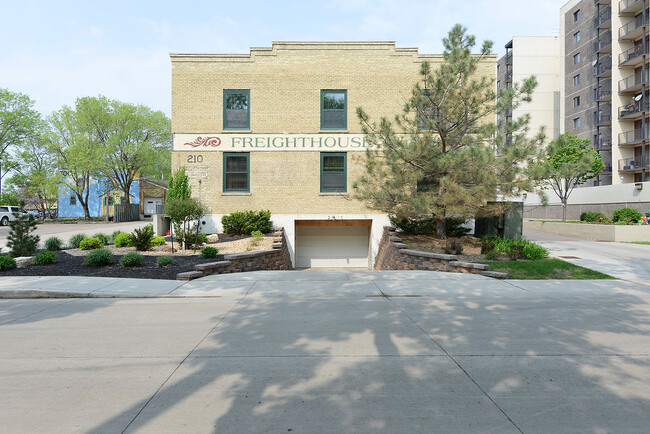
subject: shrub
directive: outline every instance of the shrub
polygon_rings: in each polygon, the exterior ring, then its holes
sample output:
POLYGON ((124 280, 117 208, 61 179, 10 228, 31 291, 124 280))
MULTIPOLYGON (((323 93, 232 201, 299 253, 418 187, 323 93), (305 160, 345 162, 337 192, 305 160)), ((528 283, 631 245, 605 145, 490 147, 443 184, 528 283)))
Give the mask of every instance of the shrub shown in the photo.
POLYGON ((133 239, 133 244, 138 251, 145 251, 150 249, 152 245, 153 231, 153 225, 147 225, 142 228, 137 228, 133 231, 132 235, 133 239))
POLYGON ((14 259, 8 256, 0 256, 0 271, 6 271, 11 269, 16 268, 16 263, 14 259))
POLYGON ((189 231, 185 234, 185 238, 186 246, 190 247, 196 244, 197 245, 202 245, 202 244, 207 242, 207 235, 203 233, 199 232, 197 236, 196 231, 189 231))
POLYGON ((173 257, 171 256, 159 256, 157 259, 157 265, 160 267, 166 266, 172 264, 173 262, 173 257))
POLYGON ((545 248, 535 243, 528 242, 523 246, 522 256, 524 259, 533 260, 537 260, 547 258, 550 252, 545 248))
POLYGON ((488 260, 495 260, 499 258, 500 257, 500 253, 495 250, 491 250, 485 253, 485 258, 488 260))
POLYGON ((580 219, 581 221, 590 222, 599 222, 603 219, 607 219, 605 215, 599 212, 585 212, 581 214, 580 219))
POLYGON ((218 254, 219 250, 217 248, 211 247, 206 247, 201 250, 200 257, 204 259, 212 258, 216 258, 218 254))
POLYGON ((90 250, 99 249, 104 247, 104 245, 100 239, 95 237, 91 237, 93 238, 85 238, 80 242, 79 247, 83 250, 90 250))
POLYGON ((56 251, 61 250, 63 244, 62 240, 56 237, 49 237, 45 242, 45 247, 47 251, 56 251))
POLYGON ((247 246, 247 250, 251 250, 255 247, 259 245, 265 235, 262 232, 258 231, 253 231, 251 234, 251 238, 248 243, 247 246))
POLYGON ((636 222, 642 219, 642 214, 638 210, 631 208, 620 208, 622 209, 615 210, 613 214, 613 220, 616 224, 616 222, 636 222))
POLYGON ((445 244, 445 245, 443 249, 447 254, 454 254, 458 255, 462 254, 463 250, 463 245, 461 240, 459 239, 448 239, 445 244))
POLYGON ((39 265, 45 265, 52 264, 58 262, 59 258, 58 258, 57 254, 51 251, 40 252, 34 259, 34 262, 39 265))
POLYGON ((162 236, 153 236, 151 240, 151 245, 154 246, 162 246, 166 244, 166 241, 164 237, 162 236))
POLYGON ((486 254, 495 250, 495 243, 486 239, 483 239, 481 245, 481 254, 486 254))
POLYGON ((435 233, 436 229, 436 221, 432 219, 419 219, 399 218, 392 216, 394 217, 390 217, 391 223, 407 235, 422 235, 435 233))
POLYGON ((30 235, 30 233, 36 229, 36 221, 30 214, 22 215, 14 214, 16 217, 14 221, 9 222, 10 230, 7 239, 7 246, 11 249, 10 253, 11 257, 29 256, 33 255, 37 248, 40 240, 40 237, 36 235, 30 235))
POLYGON ((236 212, 223 216, 222 219, 223 229, 225 233, 232 234, 244 234, 249 235, 254 231, 258 231, 265 233, 272 231, 271 212, 262 210, 257 212, 251 211, 236 212))
POLYGON ((462 226, 465 222, 465 219, 461 218, 445 218, 445 231, 447 236, 452 237, 461 237, 467 235, 472 229, 462 226))
POLYGON ((111 234, 110 239, 108 244, 115 244, 115 240, 117 236, 123 232, 119 230, 116 230, 111 234))
POLYGON ((111 264, 113 260, 113 255, 111 251, 107 249, 97 249, 92 251, 86 256, 84 261, 85 265, 90 266, 102 266, 111 264))
POLYGON ((112 237, 102 233, 98 233, 92 236, 95 238, 99 239, 102 243, 104 245, 108 245, 112 243, 112 237))
POLYGON ((141 266, 143 257, 140 253, 134 252, 129 252, 120 258, 120 264, 126 267, 136 267, 141 266))
POLYGON ((87 238, 85 234, 79 233, 81 234, 76 234, 71 237, 68 242, 68 244, 71 248, 76 249, 80 247, 80 244, 83 239, 87 238))
POLYGON ((524 245, 520 244, 513 244, 515 243, 511 244, 507 252, 508 257, 512 260, 518 260, 524 257, 523 256, 524 245))
POLYGON ((134 244, 133 240, 134 236, 129 233, 120 233, 115 236, 115 238, 114 242, 116 247, 132 247, 134 244))

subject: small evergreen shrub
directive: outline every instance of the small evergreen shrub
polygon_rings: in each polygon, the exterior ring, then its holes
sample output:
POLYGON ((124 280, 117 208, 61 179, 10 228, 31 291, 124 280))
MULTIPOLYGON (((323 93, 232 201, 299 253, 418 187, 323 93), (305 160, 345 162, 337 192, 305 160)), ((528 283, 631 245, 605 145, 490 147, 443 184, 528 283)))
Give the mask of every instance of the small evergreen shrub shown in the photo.
POLYGON ((85 234, 79 233, 81 234, 76 234, 74 235, 69 239, 68 244, 71 248, 76 249, 80 247, 80 244, 83 239, 87 238, 85 234))
POLYGON ((207 242, 207 235, 203 233, 199 232, 198 234, 194 231, 190 231, 185 234, 185 238, 186 246, 191 247, 196 244, 197 245, 202 245, 202 244, 207 242))
POLYGON ((63 244, 62 240, 56 237, 51 237, 46 240, 44 244, 47 251, 56 251, 61 250, 63 244))
POLYGON ((152 246, 162 246, 166 244, 166 241, 164 237, 162 236, 154 236, 153 238, 152 236, 151 242, 152 246))
POLYGON ((258 246, 262 240, 264 236, 263 232, 257 231, 253 231, 251 234, 251 238, 248 243, 247 246, 247 250, 252 250, 253 248, 258 246))
POLYGON ((222 217, 222 223, 224 232, 230 234, 242 234, 249 235, 254 231, 258 231, 265 233, 272 231, 271 212, 262 210, 257 212, 251 211, 235 212, 222 217))
POLYGON ((642 214, 638 210, 631 208, 620 208, 622 209, 615 210, 613 214, 613 221, 616 223, 621 222, 630 223, 634 223, 642 219, 642 214))
POLYGON ((606 218, 607 217, 603 214, 599 212, 583 212, 580 217, 581 222, 582 221, 589 222, 600 222, 601 220, 606 218))
POLYGON ((38 265, 45 265, 52 264, 58 262, 59 258, 58 258, 57 254, 52 251, 45 251, 40 253, 34 258, 34 262, 38 265))
POLYGON ((86 266, 103 266, 111 264, 113 260, 113 255, 111 251, 107 249, 97 249, 92 251, 86 255, 84 262, 86 266))
POLYGON ((99 249, 104 247, 104 245, 100 239, 95 237, 87 237, 89 238, 85 238, 80 242, 79 247, 83 250, 90 250, 99 249))
POLYGON ((452 237, 461 237, 467 235, 472 229, 462 226, 465 222, 465 219, 461 218, 445 218, 445 231, 447 236, 452 237))
POLYGON ((140 253, 134 252, 129 252, 120 258, 120 264, 125 267, 139 267, 142 263, 143 257, 140 253))
POLYGON ((391 223, 406 235, 423 235, 436 233, 436 221, 433 219, 420 219, 398 218, 394 216, 390 218, 391 223))
POLYGON ((41 237, 29 234, 36 229, 36 220, 29 214, 19 215, 14 213, 15 220, 9 222, 10 230, 7 239, 7 247, 11 248, 10 253, 11 257, 32 256, 35 252, 41 237))
POLYGON ((211 247, 206 247, 201 250, 200 257, 204 259, 215 258, 217 257, 219 251, 217 248, 211 247))
POLYGON ((93 238, 95 238, 99 239, 102 243, 104 245, 108 245, 112 243, 112 238, 109 236, 105 234, 101 233, 98 233, 93 235, 93 238))
POLYGON ((115 236, 115 238, 114 242, 116 247, 131 247, 135 244, 133 242, 133 237, 134 236, 129 233, 120 233, 115 236))
POLYGON ((145 251, 150 249, 152 245, 153 231, 153 225, 147 225, 142 228, 137 228, 133 231, 132 235, 133 239, 133 244, 138 251, 145 251))
POLYGON ((5 271, 16 268, 16 264, 15 260, 11 257, 7 256, 0 256, 0 271, 5 271))
POLYGON ((157 259, 157 265, 160 267, 166 266, 172 264, 173 262, 173 257, 171 256, 159 256, 157 259))

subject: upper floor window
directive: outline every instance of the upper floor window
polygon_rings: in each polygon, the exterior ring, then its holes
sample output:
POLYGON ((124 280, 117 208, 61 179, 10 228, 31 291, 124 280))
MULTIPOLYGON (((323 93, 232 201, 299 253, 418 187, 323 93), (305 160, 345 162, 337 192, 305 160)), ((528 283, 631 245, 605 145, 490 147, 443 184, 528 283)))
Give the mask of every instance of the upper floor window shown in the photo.
POLYGON ((76 195, 71 195, 70 198, 69 204, 72 206, 76 206, 77 203, 77 199, 76 195))
POLYGON ((573 82, 574 86, 576 86, 580 84, 580 74, 573 76, 573 82))
POLYGON ((575 108, 580 106, 580 96, 578 96, 573 98, 573 107, 575 108))
POLYGON ((224 90, 223 100, 223 129, 250 129, 250 90, 224 90))
POLYGON ((581 59, 580 51, 573 56, 573 63, 576 64, 580 63, 581 59))
POLYGON ((223 192, 250 192, 250 165, 249 161, 250 155, 249 153, 241 153, 223 152, 223 192))
POLYGON ((578 118, 573 119, 573 128, 576 129, 580 127, 581 125, 581 120, 578 116, 578 118))
POLYGON ((347 153, 339 153, 325 152, 321 154, 321 192, 347 192, 347 153))
POLYGON ((347 90, 321 90, 321 129, 324 130, 332 129, 339 130, 343 130, 347 129, 347 90))
POLYGON ((573 14, 574 22, 576 22, 580 20, 581 14, 581 12, 578 8, 573 14))
POLYGON ((581 34, 579 30, 578 32, 574 33, 574 43, 578 43, 579 42, 581 38, 581 34))

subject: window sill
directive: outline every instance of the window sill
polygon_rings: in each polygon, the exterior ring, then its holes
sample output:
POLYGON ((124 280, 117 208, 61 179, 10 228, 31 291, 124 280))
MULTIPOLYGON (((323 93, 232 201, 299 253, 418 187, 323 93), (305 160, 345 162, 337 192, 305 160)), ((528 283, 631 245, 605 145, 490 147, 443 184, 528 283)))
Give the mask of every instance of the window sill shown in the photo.
POLYGON ((222 133, 236 132, 245 133, 250 133, 252 129, 248 128, 241 128, 243 129, 235 128, 224 128, 222 131, 222 133))
POLYGON ((223 192, 222 191, 221 196, 250 196, 253 195, 249 192, 223 192))
POLYGON ((325 129, 321 128, 320 130, 320 134, 333 133, 331 132, 344 133, 349 133, 349 131, 347 128, 341 129, 325 129))
POLYGON ((348 193, 346 192, 321 192, 320 191, 319 196, 341 196, 348 197, 348 193))

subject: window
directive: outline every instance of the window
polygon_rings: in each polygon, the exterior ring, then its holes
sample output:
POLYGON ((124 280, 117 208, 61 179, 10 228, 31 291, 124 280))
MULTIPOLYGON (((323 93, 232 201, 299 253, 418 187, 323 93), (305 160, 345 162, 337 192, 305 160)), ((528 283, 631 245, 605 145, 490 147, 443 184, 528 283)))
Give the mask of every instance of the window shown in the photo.
POLYGON ((573 98, 573 107, 575 108, 580 106, 580 96, 578 96, 573 98))
POLYGON ((500 65, 497 65, 497 73, 500 73, 500 65))
POLYGON ((321 90, 321 130, 336 129, 347 129, 347 90, 321 90))
POLYGON ((347 192, 347 162, 346 153, 321 153, 321 187, 320 191, 324 193, 327 192, 347 192))
POLYGON ((581 34, 579 30, 578 32, 574 33, 574 43, 578 43, 579 42, 581 38, 581 34))
POLYGON ((223 129, 250 129, 250 90, 224 90, 223 112, 223 129))
POLYGON ((573 76, 573 82, 574 86, 576 86, 580 84, 580 74, 573 76))
POLYGON ((580 63, 581 57, 579 52, 573 56, 573 61, 574 65, 580 63))
POLYGON ((250 153, 224 153, 223 158, 223 192, 250 192, 249 177, 249 159, 250 153))
POLYGON ((575 22, 579 21, 579 20, 581 16, 581 11, 579 10, 577 10, 573 13, 574 21, 575 22))
POLYGON ((501 88, 500 81, 497 81, 496 85, 498 90, 499 89, 501 88))
POLYGON ((573 119, 573 128, 576 129, 580 127, 581 125, 581 120, 578 116, 578 118, 573 119))
POLYGON ((71 195, 70 198, 69 204, 72 206, 76 206, 77 202, 76 198, 77 199, 75 195, 71 195))

